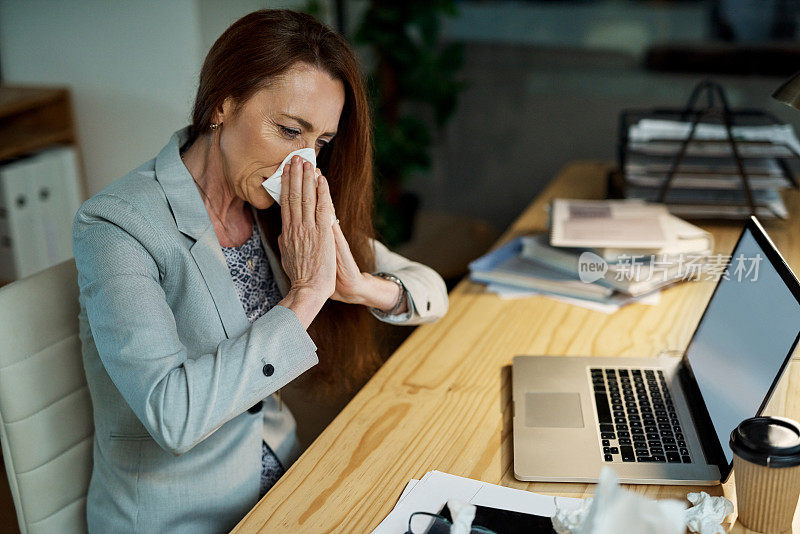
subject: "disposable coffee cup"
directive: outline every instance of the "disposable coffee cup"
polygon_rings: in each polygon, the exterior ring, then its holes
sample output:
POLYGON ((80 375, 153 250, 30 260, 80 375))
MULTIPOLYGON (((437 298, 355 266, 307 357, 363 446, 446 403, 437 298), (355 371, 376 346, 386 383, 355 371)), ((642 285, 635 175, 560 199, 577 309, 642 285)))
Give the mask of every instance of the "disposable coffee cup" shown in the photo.
POLYGON ((800 424, 790 419, 778 417, 754 417, 744 421, 731 433, 730 444, 732 450, 739 523, 750 529, 762 533, 776 533, 791 532, 792 522, 800 495, 800 424))

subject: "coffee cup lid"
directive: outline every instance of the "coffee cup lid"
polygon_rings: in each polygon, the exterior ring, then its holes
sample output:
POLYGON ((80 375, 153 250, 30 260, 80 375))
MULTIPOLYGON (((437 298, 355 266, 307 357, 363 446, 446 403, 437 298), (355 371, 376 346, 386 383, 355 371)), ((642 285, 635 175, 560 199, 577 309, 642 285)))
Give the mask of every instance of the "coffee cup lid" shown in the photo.
POLYGON ((791 467, 800 465, 800 424, 790 419, 781 417, 755 417, 744 420, 732 431, 730 439, 730 447, 736 455, 747 461, 761 465, 767 465, 771 467, 791 467))

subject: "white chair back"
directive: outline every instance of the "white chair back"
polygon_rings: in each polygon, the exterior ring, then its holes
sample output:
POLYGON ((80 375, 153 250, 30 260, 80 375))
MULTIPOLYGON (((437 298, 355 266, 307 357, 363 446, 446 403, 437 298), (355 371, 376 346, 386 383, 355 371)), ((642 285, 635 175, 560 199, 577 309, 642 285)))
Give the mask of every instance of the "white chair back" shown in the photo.
POLYGON ((75 263, 72 259, 0 288, 0 441, 9 482, 22 534, 78 533, 87 531, 85 506, 92 466, 93 420, 91 401, 84 374, 78 325, 79 293, 75 263))

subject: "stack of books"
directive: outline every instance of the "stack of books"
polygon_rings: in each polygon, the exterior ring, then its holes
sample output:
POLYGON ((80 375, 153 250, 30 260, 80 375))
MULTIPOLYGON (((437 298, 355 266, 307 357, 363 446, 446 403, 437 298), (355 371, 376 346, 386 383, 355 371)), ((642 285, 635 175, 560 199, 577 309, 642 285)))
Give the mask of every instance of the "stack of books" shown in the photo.
POLYGON ((710 233, 671 214, 663 204, 652 204, 637 200, 610 200, 598 201, 555 199, 551 207, 550 232, 518 237, 500 248, 470 263, 470 279, 489 285, 490 289, 501 294, 518 292, 523 290, 575 300, 618 306, 636 301, 680 280, 697 277, 704 261, 713 251, 713 238, 710 233))
MULTIPOLYGON (((724 125, 699 122, 664 199, 672 215, 693 218, 739 218, 751 214, 741 176, 724 125)), ((771 122, 760 114, 758 124, 732 126, 732 132, 751 191, 757 215, 763 218, 788 218, 788 211, 780 195, 781 190, 794 186, 794 178, 785 160, 800 157, 800 143, 791 125, 771 122)), ((625 197, 653 202, 659 200, 660 192, 684 141, 690 133, 691 124, 684 121, 659 118, 642 118, 628 125, 621 155, 625 197)))

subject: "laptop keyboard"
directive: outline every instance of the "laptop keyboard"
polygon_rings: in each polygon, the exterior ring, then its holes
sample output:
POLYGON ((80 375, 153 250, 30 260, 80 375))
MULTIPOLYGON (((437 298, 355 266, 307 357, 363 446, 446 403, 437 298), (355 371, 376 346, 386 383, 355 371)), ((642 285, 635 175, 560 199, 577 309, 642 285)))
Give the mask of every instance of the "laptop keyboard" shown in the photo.
POLYGON ((590 371, 598 417, 599 430, 604 460, 608 462, 638 462, 691 463, 691 456, 662 371, 650 369, 591 368, 590 371))

